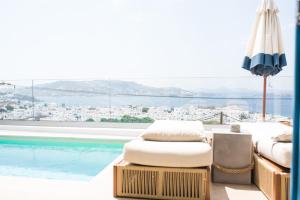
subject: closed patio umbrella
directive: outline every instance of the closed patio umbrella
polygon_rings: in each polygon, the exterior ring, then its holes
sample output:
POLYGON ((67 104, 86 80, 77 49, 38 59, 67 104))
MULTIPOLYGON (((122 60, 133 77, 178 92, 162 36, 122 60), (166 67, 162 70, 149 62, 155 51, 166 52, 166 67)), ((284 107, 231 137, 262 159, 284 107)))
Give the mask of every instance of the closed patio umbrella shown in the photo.
POLYGON ((261 76, 264 78, 263 93, 263 120, 265 120, 266 110, 266 93, 267 77, 276 75, 281 71, 283 67, 287 65, 286 59, 283 46, 281 30, 278 15, 277 15, 279 11, 274 1, 272 0, 263 0, 257 11, 255 23, 252 32, 247 48, 247 54, 244 59, 242 67, 247 70, 249 70, 252 74, 261 76))

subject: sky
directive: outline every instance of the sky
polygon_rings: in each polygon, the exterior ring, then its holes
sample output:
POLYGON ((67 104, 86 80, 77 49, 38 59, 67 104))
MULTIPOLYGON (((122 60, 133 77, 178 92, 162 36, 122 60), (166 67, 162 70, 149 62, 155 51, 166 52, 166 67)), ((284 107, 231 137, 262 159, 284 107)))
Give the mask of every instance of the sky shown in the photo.
MULTIPOLYGON (((135 79, 151 84, 167 82, 176 85, 180 79, 190 80, 199 77, 229 77, 253 77, 250 73, 240 68, 246 51, 246 46, 255 17, 255 11, 261 0, 229 0, 223 1, 193 0, 83 0, 12 0, 8 1, 0 0, 0 80, 47 79, 135 79)), ((288 65, 279 76, 292 76, 294 71, 294 22, 296 6, 294 1, 276 0, 280 11, 279 15, 283 33, 288 65)))

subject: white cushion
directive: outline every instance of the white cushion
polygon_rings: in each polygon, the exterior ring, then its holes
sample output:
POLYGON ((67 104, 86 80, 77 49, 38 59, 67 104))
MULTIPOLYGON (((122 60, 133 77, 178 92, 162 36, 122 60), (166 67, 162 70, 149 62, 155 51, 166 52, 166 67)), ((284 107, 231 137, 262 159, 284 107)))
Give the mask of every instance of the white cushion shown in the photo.
POLYGON ((276 136, 272 137, 273 140, 277 142, 291 142, 292 140, 292 132, 290 131, 287 131, 283 132, 283 133, 276 136))
POLYGON ((157 120, 145 130, 141 136, 144 140, 159 141, 203 141, 205 138, 204 132, 204 128, 202 122, 198 121, 185 121, 165 120, 157 120))
POLYGON ((292 132, 292 127, 287 126, 283 124, 276 122, 262 122, 248 123, 242 122, 244 123, 240 123, 241 127, 241 132, 243 132, 251 134, 254 143, 255 145, 257 141, 264 140, 268 140, 272 138, 286 133, 287 132, 292 132))
POLYGON ((137 139, 125 144, 124 149, 124 160, 131 163, 150 166, 173 167, 197 167, 210 166, 212 163, 212 149, 209 144, 202 142, 164 142, 148 141, 137 139))
POLYGON ((257 141, 257 149, 258 153, 270 160, 284 167, 289 168, 291 167, 292 147, 292 143, 280 142, 275 142, 274 140, 270 139, 264 139, 266 140, 261 140, 257 141))

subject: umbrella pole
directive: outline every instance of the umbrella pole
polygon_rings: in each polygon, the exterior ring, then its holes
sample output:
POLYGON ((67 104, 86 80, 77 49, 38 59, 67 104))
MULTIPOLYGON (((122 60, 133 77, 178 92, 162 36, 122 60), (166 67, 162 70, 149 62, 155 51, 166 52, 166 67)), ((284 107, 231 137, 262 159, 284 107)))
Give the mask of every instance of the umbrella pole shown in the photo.
POLYGON ((267 80, 267 76, 264 76, 263 92, 263 108, 262 113, 263 111, 262 116, 263 121, 265 121, 266 115, 266 94, 267 80))

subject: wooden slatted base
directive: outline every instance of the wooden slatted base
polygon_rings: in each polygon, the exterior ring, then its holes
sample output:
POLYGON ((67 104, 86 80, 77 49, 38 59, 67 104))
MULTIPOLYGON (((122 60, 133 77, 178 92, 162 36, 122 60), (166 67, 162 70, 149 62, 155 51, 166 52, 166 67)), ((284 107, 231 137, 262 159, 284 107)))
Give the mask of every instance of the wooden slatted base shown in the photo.
POLYGON ((290 175, 289 170, 278 165, 266 159, 255 154, 254 157, 255 164, 254 175, 254 181, 255 183, 258 187, 266 196, 269 200, 289 200, 290 198, 290 175))
POLYGON ((157 167, 134 165, 129 164, 123 161, 121 161, 114 166, 114 197, 125 197, 144 198, 151 199, 194 200, 210 200, 210 167, 198 168, 177 168, 157 167))

